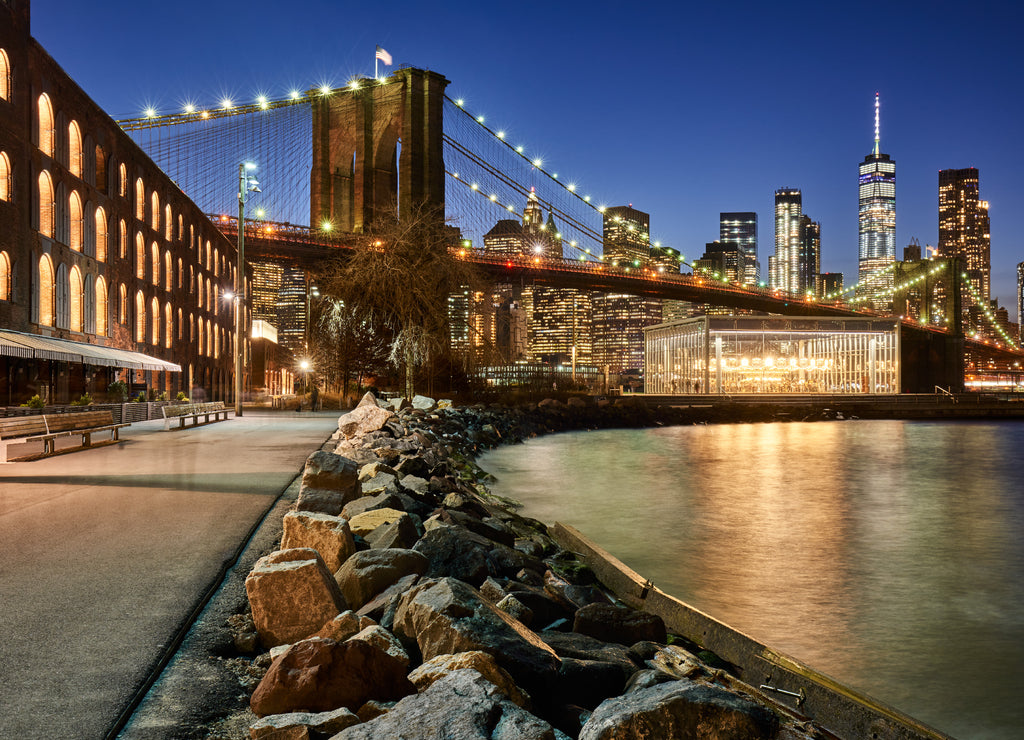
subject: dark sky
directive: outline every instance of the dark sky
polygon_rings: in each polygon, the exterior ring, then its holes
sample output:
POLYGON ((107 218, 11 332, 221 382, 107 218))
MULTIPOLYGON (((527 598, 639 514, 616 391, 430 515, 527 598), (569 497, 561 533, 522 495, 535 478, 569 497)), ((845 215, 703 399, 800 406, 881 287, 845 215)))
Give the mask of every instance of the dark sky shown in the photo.
POLYGON ((782 186, 802 188, 805 213, 822 223, 822 270, 845 272, 847 285, 856 281, 858 164, 873 147, 873 94, 882 93, 881 149, 897 163, 897 258, 913 236, 925 245, 937 242, 937 170, 977 166, 982 197, 991 203, 993 296, 1015 313, 1016 264, 1024 259, 1020 219, 1024 207, 1024 2, 713 2, 329 2, 325 1, 173 2, 34 0, 31 32, 84 90, 115 118, 137 116, 150 103, 161 112, 179 112, 185 99, 212 106, 226 95, 251 102, 260 91, 275 99, 326 82, 339 86, 355 75, 372 75, 375 45, 382 45, 400 63, 436 70, 452 81, 447 91, 546 164, 602 203, 632 205, 651 214, 651 237, 694 257, 717 235, 719 211, 757 210, 763 273, 773 252, 773 191, 782 186))

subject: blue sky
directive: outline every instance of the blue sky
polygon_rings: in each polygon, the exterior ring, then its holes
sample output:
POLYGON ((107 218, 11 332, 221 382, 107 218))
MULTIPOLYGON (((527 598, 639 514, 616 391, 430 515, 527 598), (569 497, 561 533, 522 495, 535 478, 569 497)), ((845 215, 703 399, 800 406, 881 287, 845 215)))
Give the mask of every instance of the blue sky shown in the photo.
POLYGON ((897 163, 897 257, 913 236, 928 245, 937 242, 937 170, 977 166, 983 198, 991 202, 993 295, 1015 315, 1016 264, 1024 259, 1019 215, 1024 211, 1024 145, 1019 138, 1024 118, 1024 4, 1012 2, 769 3, 451 2, 200 2, 153 3, 34 0, 32 33, 83 89, 115 118, 138 115, 149 104, 171 113, 187 98, 212 105, 225 95, 251 100, 262 90, 275 97, 326 82, 341 85, 354 75, 371 75, 377 43, 401 63, 436 70, 452 81, 448 92, 516 140, 603 203, 632 205, 650 213, 652 237, 693 256, 718 235, 718 212, 752 210, 760 214, 759 253, 764 271, 773 248, 773 191, 784 186, 801 188, 805 212, 822 223, 822 270, 845 272, 848 285, 855 281, 857 249, 857 166, 873 146, 873 98, 882 93, 882 147, 897 163))

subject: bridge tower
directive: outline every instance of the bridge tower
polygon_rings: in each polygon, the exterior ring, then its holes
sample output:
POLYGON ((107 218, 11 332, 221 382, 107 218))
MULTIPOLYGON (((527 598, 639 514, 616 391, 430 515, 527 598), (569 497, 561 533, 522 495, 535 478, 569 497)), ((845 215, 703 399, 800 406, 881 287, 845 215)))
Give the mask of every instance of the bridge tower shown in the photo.
POLYGON ((313 105, 311 195, 311 223, 314 227, 328 220, 336 231, 361 233, 379 215, 386 213, 397 205, 401 216, 417 205, 440 208, 443 214, 445 175, 443 156, 443 106, 445 89, 449 81, 437 72, 405 67, 382 80, 362 79, 348 88, 315 98, 313 105))

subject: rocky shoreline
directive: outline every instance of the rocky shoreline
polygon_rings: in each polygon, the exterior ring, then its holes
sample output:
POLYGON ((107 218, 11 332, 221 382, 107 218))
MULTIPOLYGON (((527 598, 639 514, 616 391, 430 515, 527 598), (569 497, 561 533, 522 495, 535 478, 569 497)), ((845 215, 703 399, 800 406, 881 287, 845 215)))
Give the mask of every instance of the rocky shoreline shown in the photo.
POLYGON ((229 618, 236 655, 229 658, 249 691, 249 706, 207 737, 239 737, 224 732, 244 721, 250 738, 577 738, 684 737, 805 738, 825 736, 729 673, 729 665, 684 637, 667 634, 661 617, 631 609, 605 590, 578 557, 559 548, 542 523, 516 514, 515 503, 492 496, 474 459, 483 449, 555 431, 716 421, 707 409, 651 409, 629 398, 612 403, 579 398, 514 408, 482 405, 438 408, 428 398, 390 408, 368 394, 356 409, 340 418, 336 442, 309 456, 295 504, 284 514, 281 547, 257 561, 245 581, 249 609, 229 618))

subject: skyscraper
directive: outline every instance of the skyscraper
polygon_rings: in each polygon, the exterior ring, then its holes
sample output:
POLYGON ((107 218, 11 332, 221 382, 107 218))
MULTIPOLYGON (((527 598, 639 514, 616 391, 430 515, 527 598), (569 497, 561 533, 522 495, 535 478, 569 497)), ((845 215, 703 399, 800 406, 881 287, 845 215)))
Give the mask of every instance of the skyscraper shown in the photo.
POLYGON ((603 221, 603 254, 605 261, 642 266, 647 264, 651 255, 651 249, 649 231, 649 214, 633 208, 631 203, 629 206, 610 207, 605 210, 603 221))
POLYGON ((1017 316, 1018 320, 1018 345, 1024 346, 1024 262, 1017 264, 1017 304, 1018 312, 1017 316))
POLYGON ((990 299, 990 236, 988 202, 979 199, 979 174, 976 168, 939 171, 939 253, 944 257, 960 257, 969 283, 978 295, 977 301, 968 290, 963 290, 962 304, 965 311, 974 305, 987 306, 990 299))
POLYGON ((808 215, 801 215, 801 226, 800 249, 798 256, 799 286, 800 294, 817 293, 818 276, 820 272, 821 242, 821 224, 812 220, 808 215))
POLYGON ((770 260, 774 269, 770 269, 771 275, 771 287, 794 294, 801 293, 799 261, 802 230, 801 226, 802 214, 802 195, 799 189, 782 188, 775 192, 775 249, 774 260, 770 260))
POLYGON ((880 151, 879 96, 876 92, 875 101, 875 134, 873 151, 859 165, 859 264, 858 277, 860 284, 857 296, 864 298, 877 310, 886 310, 891 307, 891 290, 893 286, 892 266, 895 260, 895 161, 880 151))
POLYGON ((758 283, 760 276, 760 270, 757 251, 757 212, 721 212, 720 217, 720 242, 725 243, 731 242, 737 244, 743 257, 743 262, 739 279, 742 283, 750 285, 758 283))

